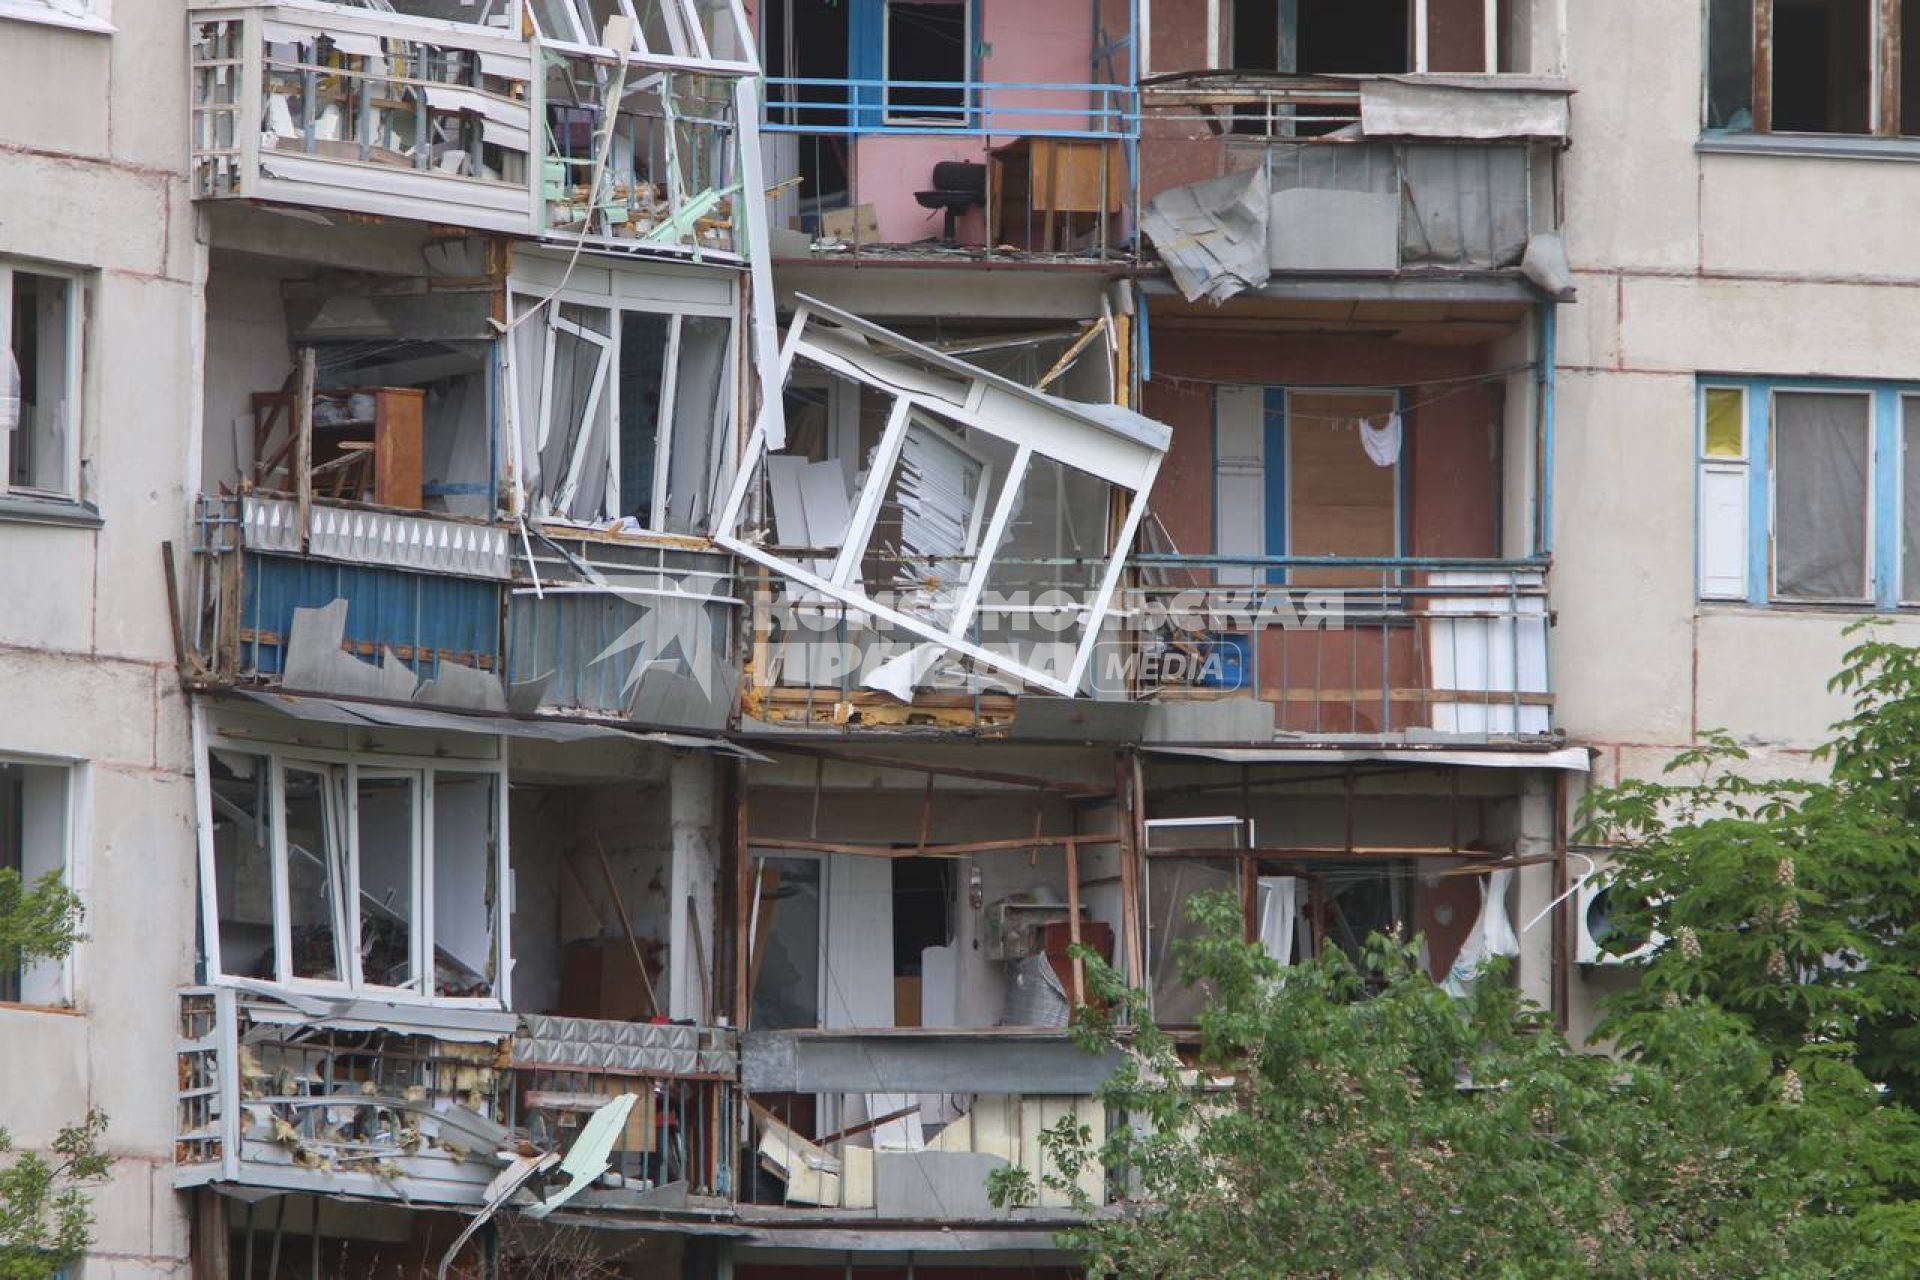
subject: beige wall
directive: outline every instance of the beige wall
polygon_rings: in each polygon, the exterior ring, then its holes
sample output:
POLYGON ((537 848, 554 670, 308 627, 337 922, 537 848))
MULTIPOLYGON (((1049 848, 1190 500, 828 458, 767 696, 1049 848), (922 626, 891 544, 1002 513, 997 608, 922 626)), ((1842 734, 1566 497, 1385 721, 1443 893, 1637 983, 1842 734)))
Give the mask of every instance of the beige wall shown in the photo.
POLYGON ((93 1105, 111 1116, 106 1145, 118 1159, 98 1197, 98 1252, 87 1273, 127 1277, 186 1275, 187 1229, 182 1200, 171 1190, 174 988, 193 977, 194 851, 185 708, 173 669, 159 546, 169 539, 184 553, 198 354, 195 217, 184 186, 186 57, 182 7, 159 0, 120 0, 110 36, 0 18, 0 217, 0 253, 88 269, 83 438, 84 490, 104 520, 99 529, 0 522, 0 751, 80 761, 73 875, 88 902, 87 940, 74 958, 76 1006, 66 1013, 0 1007, 0 1120, 22 1146, 39 1146, 93 1105))
MULTIPOLYGON (((1573 738, 1602 748, 1597 777, 1646 773, 1705 728, 1723 727, 1761 751, 1769 769, 1809 767, 1804 755, 1845 708, 1824 686, 1847 646, 1840 631, 1857 614, 1696 603, 1693 577, 1695 375, 1704 372, 1900 380, 1920 378, 1912 336, 1920 324, 1920 248, 1901 213, 1920 199, 1920 161, 1698 153, 1702 39, 1700 6, 1663 0, 1621 0, 1617 4, 1569 6, 1574 144, 1565 157, 1568 244, 1581 298, 1560 311, 1556 483, 1555 662, 1562 724, 1573 738)), ((1920 642, 1920 618, 1901 621, 1894 634, 1920 642)))

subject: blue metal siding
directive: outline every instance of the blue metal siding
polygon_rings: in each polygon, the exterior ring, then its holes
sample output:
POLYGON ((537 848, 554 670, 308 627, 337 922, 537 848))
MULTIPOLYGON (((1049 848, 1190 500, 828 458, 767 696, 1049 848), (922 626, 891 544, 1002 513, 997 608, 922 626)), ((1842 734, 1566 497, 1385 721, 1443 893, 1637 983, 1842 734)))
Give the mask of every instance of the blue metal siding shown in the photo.
POLYGON ((363 658, 377 656, 381 647, 392 647, 423 679, 434 676, 442 652, 465 664, 501 669, 501 586, 491 581, 255 553, 246 556, 243 625, 253 638, 242 640, 242 660, 259 675, 274 675, 284 670, 284 649, 296 608, 319 608, 341 597, 349 602, 345 638, 363 658))

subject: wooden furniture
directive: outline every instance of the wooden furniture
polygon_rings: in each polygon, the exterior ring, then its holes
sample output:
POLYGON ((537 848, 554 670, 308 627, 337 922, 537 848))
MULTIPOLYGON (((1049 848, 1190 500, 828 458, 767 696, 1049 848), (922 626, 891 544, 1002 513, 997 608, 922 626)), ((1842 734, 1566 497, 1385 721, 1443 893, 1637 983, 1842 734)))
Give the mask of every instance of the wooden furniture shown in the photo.
POLYGON ((1116 141, 1054 138, 1021 138, 990 151, 988 226, 994 243, 1004 243, 1010 213, 1016 227, 1037 223, 1043 252, 1055 251, 1057 223, 1064 217, 1070 233, 1082 219, 1097 227, 1122 212, 1127 184, 1125 159, 1116 141))
MULTIPOLYGON (((341 499, 369 501, 377 505, 417 510, 423 507, 423 447, 424 389, 382 387, 316 391, 310 456, 304 460, 316 494, 341 499)), ((292 461, 297 450, 292 391, 253 394, 255 486, 290 493, 298 488, 292 461)))

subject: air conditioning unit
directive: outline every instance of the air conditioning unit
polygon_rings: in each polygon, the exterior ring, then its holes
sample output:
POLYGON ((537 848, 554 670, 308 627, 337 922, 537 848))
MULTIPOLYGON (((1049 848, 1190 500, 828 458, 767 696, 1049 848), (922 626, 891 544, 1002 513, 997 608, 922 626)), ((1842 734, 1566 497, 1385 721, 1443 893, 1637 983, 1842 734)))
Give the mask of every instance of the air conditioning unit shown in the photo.
POLYGON ((1577 910, 1576 962, 1582 965, 1623 965, 1643 963, 1665 940, 1657 931, 1644 940, 1619 938, 1611 907, 1613 885, 1590 881, 1581 886, 1576 898, 1577 910))

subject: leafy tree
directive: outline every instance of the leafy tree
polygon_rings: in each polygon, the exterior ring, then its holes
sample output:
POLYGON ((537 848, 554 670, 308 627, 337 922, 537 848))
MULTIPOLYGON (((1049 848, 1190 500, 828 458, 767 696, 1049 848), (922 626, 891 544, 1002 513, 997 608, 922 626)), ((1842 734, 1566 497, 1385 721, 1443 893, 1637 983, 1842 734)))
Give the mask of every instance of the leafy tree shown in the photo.
MULTIPOLYGON (((14 1153, 11 1135, 0 1127, 0 1280, 46 1280, 79 1260, 90 1246, 93 1215, 84 1186, 105 1176, 112 1159, 97 1149, 108 1120, 102 1112, 91 1109, 81 1122, 61 1129, 48 1152, 14 1153)), ((63 958, 81 938, 82 904, 54 872, 26 887, 17 872, 0 868, 0 970, 22 968, 37 961, 63 958)), ((14 1098, 28 1097, 31 1081, 7 1081, 14 1098)))
MULTIPOLYGON (((1103 1006, 1088 1009, 1074 1032, 1088 1050, 1122 1049, 1123 1066, 1100 1092, 1110 1112, 1126 1116, 1099 1141, 1070 1117, 1046 1132, 1044 1183, 1072 1198, 1084 1221, 1064 1235, 1094 1275, 1182 1277, 1823 1277, 1907 1275, 1920 1224, 1886 1189, 1882 1173, 1917 1136, 1905 1112, 1882 1107, 1857 1077, 1788 1075, 1738 1018, 1678 996, 1641 1016, 1636 1051, 1620 1060, 1577 1052, 1496 973, 1457 1001, 1425 977, 1412 944, 1374 937, 1361 968, 1340 953, 1286 970, 1241 938, 1240 906, 1224 894, 1194 907, 1203 935, 1183 948, 1184 976, 1212 989, 1190 1053, 1151 1023, 1143 998, 1089 952, 1082 955, 1103 1006), (1125 1193, 1122 1210, 1101 1212, 1076 1181, 1095 1161, 1125 1193)), ((1037 1191, 1030 1173, 1007 1169, 991 1186, 1000 1203, 1023 1203, 1037 1191)))
POLYGON ((1777 1065, 1801 1075, 1873 1080, 1894 1103, 1920 1104, 1920 932, 1912 927, 1920 918, 1920 650, 1880 640, 1867 630, 1829 686, 1852 696, 1853 712, 1814 755, 1830 771, 1824 780, 1763 780, 1744 775, 1749 755, 1723 732, 1706 735, 1703 745, 1672 760, 1663 776, 1592 793, 1583 805, 1581 838, 1610 847, 1616 917, 1631 933, 1662 938, 1636 989, 1619 999, 1600 1032, 1630 1047, 1644 1041, 1647 1015, 1673 999, 1705 998, 1739 1019, 1767 1047, 1777 1065))

